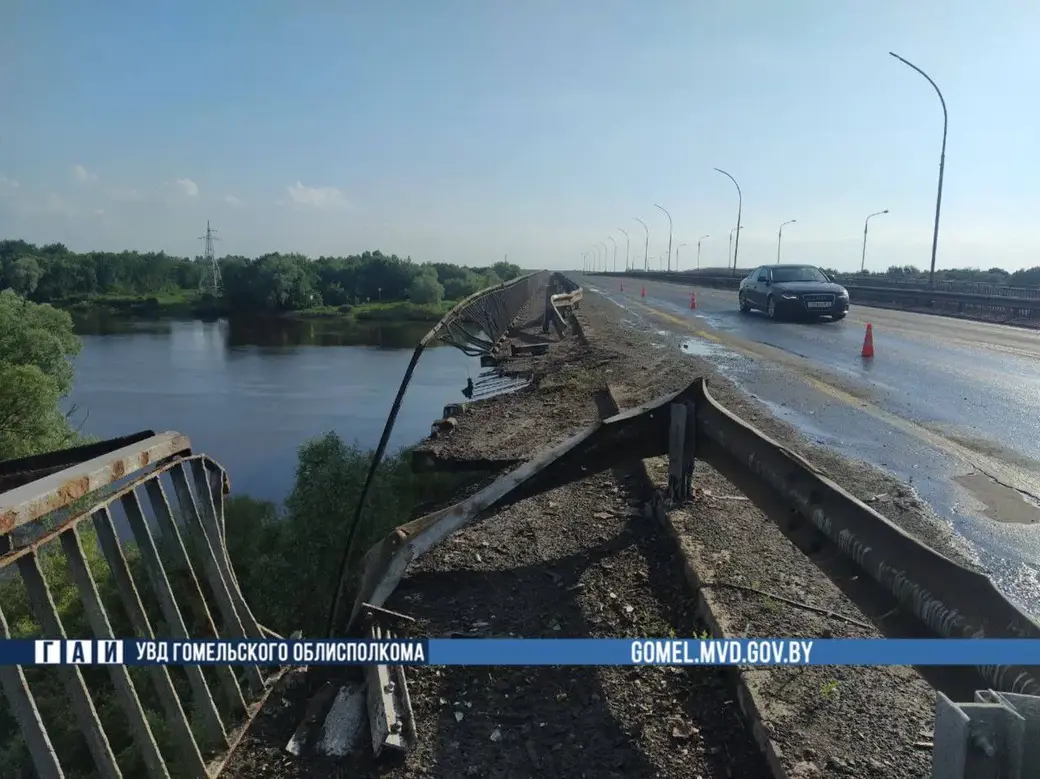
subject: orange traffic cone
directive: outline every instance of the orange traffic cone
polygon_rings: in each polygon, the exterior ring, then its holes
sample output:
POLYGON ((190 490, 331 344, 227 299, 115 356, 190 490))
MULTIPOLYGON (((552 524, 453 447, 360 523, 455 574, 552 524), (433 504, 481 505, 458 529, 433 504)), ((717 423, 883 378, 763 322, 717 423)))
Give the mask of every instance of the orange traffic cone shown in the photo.
POLYGON ((697 307, 696 301, 695 294, 694 292, 691 292, 690 301, 690 309, 696 309, 697 307))
POLYGON ((641 289, 641 297, 644 298, 646 297, 646 293, 645 284, 641 289))
POLYGON ((867 323, 861 355, 864 358, 874 358, 874 350, 872 328, 871 323, 867 323))

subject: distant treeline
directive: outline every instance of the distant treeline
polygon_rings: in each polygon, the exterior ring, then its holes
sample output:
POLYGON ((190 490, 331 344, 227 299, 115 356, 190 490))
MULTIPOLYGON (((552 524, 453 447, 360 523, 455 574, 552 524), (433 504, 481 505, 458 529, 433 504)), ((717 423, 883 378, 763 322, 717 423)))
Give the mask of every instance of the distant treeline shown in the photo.
MULTIPOLYGON (((506 262, 475 268, 445 263, 421 263, 376 251, 367 251, 357 256, 309 258, 300 254, 269 253, 254 259, 241 256, 226 256, 219 259, 222 298, 232 310, 285 311, 319 307, 353 305, 368 301, 409 301, 420 305, 460 299, 481 289, 520 276, 521 268, 506 262)), ((39 246, 20 240, 4 240, 0 242, 0 289, 9 288, 35 302, 61 303, 99 296, 159 297, 172 294, 196 293, 210 268, 201 258, 176 257, 160 252, 73 252, 60 243, 39 246)))
MULTIPOLYGON (((1011 272, 995 267, 985 270, 977 268, 945 269, 936 269, 935 281, 984 283, 999 286, 1028 287, 1040 287, 1040 265, 1027 269, 1011 272)), ((928 269, 923 270, 913 265, 891 266, 885 271, 857 273, 855 275, 882 277, 900 281, 928 281, 928 269)))
MULTIPOLYGON (((935 282, 969 282, 989 284, 997 286, 1028 287, 1040 287, 1040 266, 1012 272, 996 267, 984 270, 978 268, 936 269, 935 282)), ((918 282, 924 283, 928 281, 928 269, 923 270, 912 265, 890 266, 887 270, 855 272, 841 271, 831 268, 824 268, 825 272, 833 275, 881 278, 895 281, 918 282)))

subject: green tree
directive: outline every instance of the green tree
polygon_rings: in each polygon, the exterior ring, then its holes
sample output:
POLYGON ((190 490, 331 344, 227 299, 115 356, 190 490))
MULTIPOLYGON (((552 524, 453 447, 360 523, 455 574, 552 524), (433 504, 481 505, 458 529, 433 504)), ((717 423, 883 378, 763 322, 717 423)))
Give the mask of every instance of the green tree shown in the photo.
POLYGON ((30 455, 64 447, 73 439, 74 434, 58 403, 72 389, 73 369, 70 358, 79 352, 80 342, 74 334, 69 315, 50 306, 33 303, 17 295, 11 290, 0 291, 0 460, 30 455))
MULTIPOLYGON (((417 265, 411 259, 375 250, 344 257, 320 257, 314 260, 299 254, 270 253, 255 259, 230 255, 219 260, 224 304, 234 311, 287 311, 323 305, 341 305, 372 300, 388 301, 462 299, 486 287, 514 278, 523 272, 518 266, 503 261, 480 269, 448 263, 417 265)), ((203 258, 174 257, 164 253, 131 251, 74 253, 61 243, 39 247, 21 240, 0 240, 0 289, 10 288, 36 302, 67 306, 98 295, 143 298, 178 292, 197 295, 202 277, 210 271, 203 258)))
POLYGON ((408 289, 408 297, 411 302, 417 304, 438 304, 444 297, 444 288, 438 280, 435 269, 429 268, 415 277, 408 289))
POLYGON ((9 272, 11 288, 19 295, 27 297, 35 291, 43 274, 42 268, 36 258, 31 256, 23 256, 13 261, 9 272))

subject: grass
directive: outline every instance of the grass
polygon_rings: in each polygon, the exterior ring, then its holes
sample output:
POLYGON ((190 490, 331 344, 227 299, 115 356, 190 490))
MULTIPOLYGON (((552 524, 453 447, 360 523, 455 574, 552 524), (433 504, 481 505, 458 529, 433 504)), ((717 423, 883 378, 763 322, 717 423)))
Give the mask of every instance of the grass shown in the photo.
POLYGON ((351 309, 351 314, 359 320, 376 321, 437 321, 455 306, 458 301, 446 300, 436 304, 416 304, 406 301, 366 303, 351 309))
POLYGON ((458 301, 445 301, 435 304, 414 304, 408 301, 367 302, 354 306, 320 306, 286 312, 284 316, 291 318, 342 318, 370 322, 435 322, 442 318, 458 301))
POLYGON ((180 289, 147 294, 130 294, 108 293, 75 296, 53 303, 57 307, 81 312, 96 311, 109 311, 115 313, 144 317, 192 317, 217 313, 224 313, 226 309, 222 301, 206 297, 193 290, 180 289))
MULTIPOLYGON (((81 312, 100 310, 141 317, 193 317, 203 315, 232 313, 222 301, 208 300, 194 290, 174 290, 150 295, 118 294, 100 294, 71 297, 54 303, 58 307, 81 312)), ((437 322, 458 302, 447 300, 434 304, 414 304, 408 301, 371 302, 353 306, 338 306, 326 305, 281 312, 277 316, 302 319, 338 318, 371 322, 437 322)))

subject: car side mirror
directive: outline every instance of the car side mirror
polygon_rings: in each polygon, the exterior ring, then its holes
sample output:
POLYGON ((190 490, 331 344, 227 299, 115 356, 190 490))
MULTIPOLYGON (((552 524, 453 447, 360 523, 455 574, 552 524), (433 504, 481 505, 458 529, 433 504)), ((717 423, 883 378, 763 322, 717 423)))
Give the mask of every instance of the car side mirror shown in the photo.
POLYGON ((767 278, 767 279, 764 280, 765 285, 770 286, 771 284, 771 280, 767 278))

